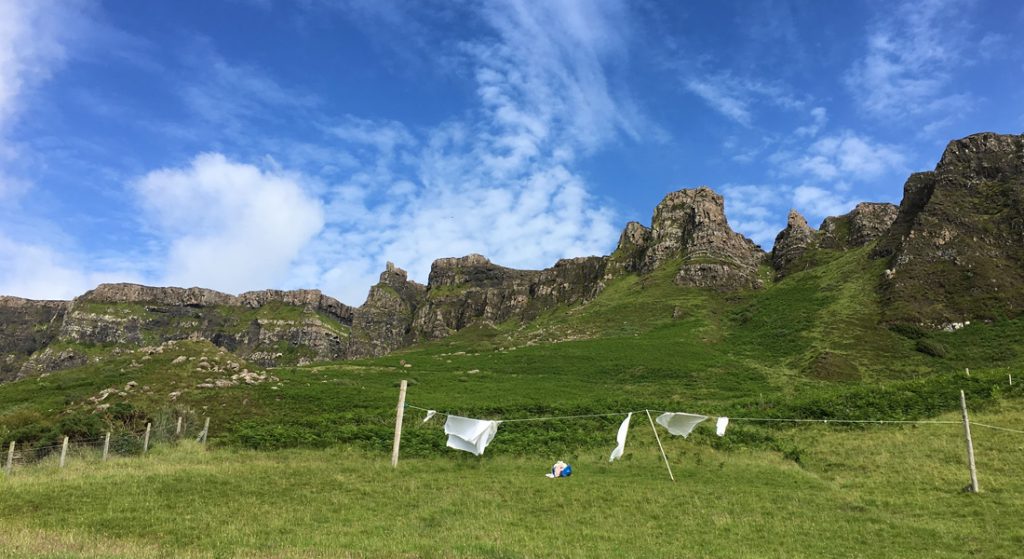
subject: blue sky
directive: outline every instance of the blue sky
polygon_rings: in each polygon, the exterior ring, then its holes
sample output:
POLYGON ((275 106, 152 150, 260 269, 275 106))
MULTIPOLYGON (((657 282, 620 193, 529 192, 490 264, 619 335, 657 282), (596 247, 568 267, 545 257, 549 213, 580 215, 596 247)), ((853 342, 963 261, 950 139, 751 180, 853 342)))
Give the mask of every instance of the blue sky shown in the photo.
POLYGON ((314 288, 358 306, 389 259, 425 283, 432 259, 478 252, 507 267, 544 268, 563 257, 610 253, 628 220, 648 224, 655 204, 670 191, 706 184, 725 195, 729 224, 768 249, 794 207, 813 224, 863 201, 899 202, 908 173, 933 168, 948 140, 983 131, 1021 134, 1024 124, 1024 7, 1017 1, 830 2, 766 0, 736 2, 503 0, 494 2, 349 0, 146 1, 0 0, 0 293, 33 298, 71 298, 101 282, 130 281, 154 285, 201 286, 233 293, 262 288, 314 288))

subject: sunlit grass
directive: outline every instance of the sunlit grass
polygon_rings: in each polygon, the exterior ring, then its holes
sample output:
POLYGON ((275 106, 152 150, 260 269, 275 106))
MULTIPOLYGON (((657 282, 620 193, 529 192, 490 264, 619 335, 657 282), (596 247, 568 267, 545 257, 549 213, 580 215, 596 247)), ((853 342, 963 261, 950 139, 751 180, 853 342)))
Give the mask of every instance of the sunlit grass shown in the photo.
MULTIPOLYGON (((983 494, 964 494, 967 477, 961 426, 954 424, 849 428, 825 424, 777 428, 776 436, 798 449, 798 463, 777 452, 742 449, 722 452, 678 437, 665 440, 677 482, 670 481, 646 422, 634 422, 623 461, 607 463, 614 432, 609 429, 607 449, 579 449, 557 455, 511 456, 490 450, 481 459, 453 451, 426 458, 406 458, 392 471, 385 455, 345 449, 272 451, 206 450, 195 444, 159 448, 146 458, 120 458, 107 463, 75 460, 64 471, 51 464, 21 469, 1 482, 0 543, 12 557, 822 557, 830 556, 891 557, 1017 557, 1022 544, 1024 435, 974 428, 983 494), (542 475, 560 457, 574 464, 574 477, 553 482, 542 475)), ((1024 423, 1024 407, 1014 400, 977 415, 975 421, 1018 426, 1024 423)), ((954 413, 939 419, 958 420, 954 413)))

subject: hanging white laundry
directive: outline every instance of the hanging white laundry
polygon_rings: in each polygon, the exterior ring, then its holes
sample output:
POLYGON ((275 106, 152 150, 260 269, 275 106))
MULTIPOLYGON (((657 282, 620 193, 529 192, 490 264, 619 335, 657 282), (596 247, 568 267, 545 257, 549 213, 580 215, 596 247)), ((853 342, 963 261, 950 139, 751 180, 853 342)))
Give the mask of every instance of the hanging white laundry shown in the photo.
POLYGON ((716 434, 720 437, 724 436, 727 427, 729 422, 729 417, 719 417, 716 424, 716 434))
POLYGON ((697 424, 707 419, 706 416, 679 412, 673 413, 664 413, 655 420, 667 429, 671 434, 686 437, 690 434, 697 424))
POLYGON ((481 420, 449 415, 445 425, 445 432, 448 436, 447 446, 453 448, 473 453, 478 456, 482 454, 487 446, 494 438, 500 421, 481 420))
POLYGON ((436 415, 436 410, 427 410, 426 416, 423 420, 423 423, 425 423, 430 420, 430 419, 436 415))
POLYGON ((624 446, 626 441, 627 433, 632 414, 631 412, 630 412, 620 426, 618 430, 616 439, 617 441, 617 445, 611 453, 609 461, 611 462, 621 457, 624 451, 624 446))

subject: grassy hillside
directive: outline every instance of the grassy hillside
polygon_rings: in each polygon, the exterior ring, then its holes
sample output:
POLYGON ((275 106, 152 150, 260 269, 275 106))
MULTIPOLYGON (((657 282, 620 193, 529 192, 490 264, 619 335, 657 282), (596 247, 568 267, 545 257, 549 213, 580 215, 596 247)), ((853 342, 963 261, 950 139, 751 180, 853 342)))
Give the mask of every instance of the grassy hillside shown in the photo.
MULTIPOLYGON (((725 294, 673 286, 670 265, 646 277, 627 277, 611 283, 600 297, 586 305, 552 310, 532 322, 473 326, 447 339, 422 345, 379 359, 273 369, 264 383, 200 389, 196 385, 231 376, 198 366, 204 357, 213 369, 232 361, 255 372, 265 372, 205 342, 181 342, 158 353, 127 352, 114 355, 97 348, 77 348, 92 355, 88 366, 0 386, 0 439, 52 444, 67 432, 93 438, 107 429, 138 430, 149 419, 180 415, 212 417, 214 443, 251 448, 324 447, 346 442, 364 449, 382 451, 389 447, 398 379, 410 379, 409 402, 417 406, 472 415, 507 419, 544 415, 572 415, 643 409, 669 409, 711 414, 781 417, 914 419, 956 410, 958 390, 965 389, 979 408, 1001 396, 1019 397, 1021 386, 1006 387, 1006 374, 1024 370, 1024 320, 976 324, 952 333, 929 332, 912 326, 883 328, 876 286, 881 264, 866 257, 870 247, 851 251, 825 251, 814 258, 826 264, 794 274, 762 291, 725 294), (124 396, 110 395, 105 411, 87 400, 106 388, 120 388, 132 380, 140 386, 124 396)), ((494 450, 509 454, 605 445, 611 418, 554 424, 522 424, 496 440, 494 450)), ((444 449, 439 424, 412 427, 407 434, 407 452, 431 455, 444 449)), ((775 448, 771 432, 753 439, 775 448)))
POLYGON ((1020 466, 1024 461, 1024 434, 975 427, 982 495, 963 494, 967 478, 961 427, 946 423, 913 426, 734 422, 723 439, 704 424, 688 439, 665 438, 678 483, 669 482, 645 417, 635 416, 623 461, 607 463, 621 416, 505 423, 482 458, 445 449, 441 419, 422 424, 422 411, 409 407, 398 472, 387 465, 399 379, 410 379, 409 404, 478 417, 512 419, 643 410, 676 410, 735 417, 958 420, 958 391, 966 390, 975 421, 1023 429, 1024 389, 1006 375, 1024 380, 1024 320, 971 325, 956 332, 930 332, 909 325, 885 327, 875 284, 881 270, 864 249, 813 255, 821 263, 760 291, 724 294, 676 287, 669 271, 617 280, 588 305, 554 309, 530 323, 485 324, 379 359, 263 370, 205 342, 179 342, 156 352, 75 348, 91 356, 87 366, 0 386, 0 440, 42 447, 67 434, 85 441, 106 431, 139 432, 148 421, 157 425, 156 448, 146 457, 116 458, 105 464, 78 456, 62 471, 52 457, 0 479, 0 548, 11 557, 584 557, 607 556, 666 557, 963 557, 1016 557, 1023 543, 1020 466), (164 435, 179 415, 194 427, 205 415, 212 418, 211 449, 166 443, 164 435), (265 376, 259 383, 199 389, 244 369, 265 376), (558 458, 572 462, 577 474, 554 483, 542 475, 558 458), (117 389, 101 402, 88 401, 110 387, 117 389))

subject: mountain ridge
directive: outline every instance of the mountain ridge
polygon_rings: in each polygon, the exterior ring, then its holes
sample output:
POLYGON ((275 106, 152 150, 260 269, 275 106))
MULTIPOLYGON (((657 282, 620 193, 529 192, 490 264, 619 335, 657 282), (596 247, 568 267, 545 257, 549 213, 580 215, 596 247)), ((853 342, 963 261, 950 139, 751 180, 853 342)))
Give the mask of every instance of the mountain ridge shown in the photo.
POLYGON ((845 215, 826 218, 816 231, 794 210, 769 254, 728 225, 722 196, 705 186, 668 193, 654 209, 649 227, 633 221, 626 225, 611 255, 567 258, 544 270, 519 270, 498 265, 479 254, 435 260, 426 285, 410 280, 406 272, 389 262, 364 304, 354 308, 316 290, 263 290, 231 295, 204 288, 151 287, 132 284, 103 284, 70 301, 35 301, 0 296, 0 381, 81 364, 85 356, 72 345, 154 345, 180 339, 202 339, 266 366, 382 356, 420 341, 441 339, 474 324, 498 324, 509 320, 528 321, 557 306, 585 304, 599 296, 609 283, 630 275, 645 276, 669 266, 675 286, 724 292, 758 290, 829 260, 832 254, 875 243, 870 257, 889 262, 876 287, 887 304, 881 321, 941 328, 950 323, 1017 315, 1024 307, 1024 250, 1017 239, 1024 239, 1024 136, 979 133, 949 143, 934 171, 913 174, 906 182, 902 204, 862 203, 845 215))

